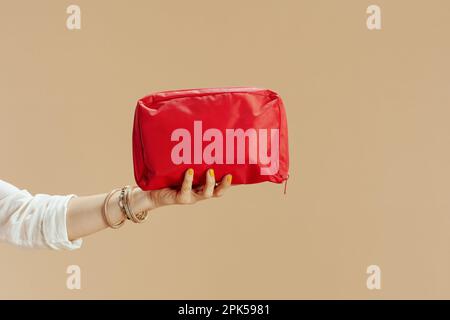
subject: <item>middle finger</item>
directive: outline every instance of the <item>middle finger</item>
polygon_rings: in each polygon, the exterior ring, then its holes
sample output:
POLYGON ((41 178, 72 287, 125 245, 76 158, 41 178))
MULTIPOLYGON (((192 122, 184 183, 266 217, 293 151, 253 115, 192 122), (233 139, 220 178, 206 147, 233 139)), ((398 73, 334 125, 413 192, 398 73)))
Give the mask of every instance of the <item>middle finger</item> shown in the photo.
POLYGON ((215 174, 213 169, 209 169, 207 172, 206 176, 206 180, 205 184, 203 188, 203 192, 202 194, 204 198, 209 198, 213 196, 215 185, 215 174))

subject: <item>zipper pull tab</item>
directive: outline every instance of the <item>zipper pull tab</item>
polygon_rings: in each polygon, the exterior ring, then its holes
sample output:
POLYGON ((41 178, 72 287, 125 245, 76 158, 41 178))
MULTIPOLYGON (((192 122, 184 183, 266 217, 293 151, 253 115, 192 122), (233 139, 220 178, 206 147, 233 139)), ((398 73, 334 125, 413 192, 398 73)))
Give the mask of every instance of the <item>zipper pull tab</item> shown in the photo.
POLYGON ((284 195, 286 195, 287 191, 287 183, 289 178, 289 174, 288 173, 286 180, 285 179, 284 190, 284 195))

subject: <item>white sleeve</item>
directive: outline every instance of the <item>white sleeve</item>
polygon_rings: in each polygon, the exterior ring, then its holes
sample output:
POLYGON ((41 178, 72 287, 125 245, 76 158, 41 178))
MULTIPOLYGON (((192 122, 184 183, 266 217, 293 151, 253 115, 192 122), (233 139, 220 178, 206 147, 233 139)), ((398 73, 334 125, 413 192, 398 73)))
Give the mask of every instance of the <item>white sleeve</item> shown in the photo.
POLYGON ((69 241, 67 233, 66 220, 67 206, 70 199, 77 196, 73 194, 67 195, 57 195, 37 194, 33 196, 25 189, 21 190, 6 182, 0 180, 0 241, 8 242, 19 246, 33 248, 40 248, 63 249, 71 250, 80 248, 82 243, 81 239, 74 241, 69 241))

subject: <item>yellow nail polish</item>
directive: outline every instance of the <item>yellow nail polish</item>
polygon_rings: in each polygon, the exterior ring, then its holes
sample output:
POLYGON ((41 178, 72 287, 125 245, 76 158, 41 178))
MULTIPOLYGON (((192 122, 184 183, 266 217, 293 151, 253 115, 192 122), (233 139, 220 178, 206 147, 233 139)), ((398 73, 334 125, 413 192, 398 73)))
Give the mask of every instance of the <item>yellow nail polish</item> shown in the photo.
POLYGON ((190 174, 191 176, 194 174, 194 170, 191 168, 189 168, 187 172, 189 176, 190 174))
POLYGON ((209 169, 209 173, 212 178, 213 176, 214 178, 215 174, 213 169, 209 169))
POLYGON ((232 180, 232 176, 230 173, 227 177, 227 182, 231 184, 232 180))

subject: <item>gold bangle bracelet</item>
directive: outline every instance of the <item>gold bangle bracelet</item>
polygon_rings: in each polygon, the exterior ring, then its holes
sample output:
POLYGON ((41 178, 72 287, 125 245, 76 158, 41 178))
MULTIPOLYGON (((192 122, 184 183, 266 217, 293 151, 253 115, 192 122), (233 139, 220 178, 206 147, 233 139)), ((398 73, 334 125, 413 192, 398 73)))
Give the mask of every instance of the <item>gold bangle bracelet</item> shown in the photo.
POLYGON ((109 201, 113 195, 117 192, 121 190, 122 189, 114 189, 107 195, 104 201, 102 213, 103 213, 103 216, 107 224, 110 228, 117 229, 124 225, 125 221, 126 221, 126 217, 117 223, 112 223, 108 214, 107 206, 108 206, 109 201))
POLYGON ((126 198, 126 193, 130 186, 125 186, 121 188, 119 198, 119 206, 121 210, 128 220, 130 220, 132 219, 130 214, 125 206, 126 198))
POLYGON ((125 196, 126 202, 125 200, 124 206, 126 210, 128 215, 130 216, 132 221, 136 223, 142 223, 146 221, 148 217, 149 210, 145 210, 141 212, 135 214, 131 208, 132 193, 136 187, 131 187, 129 188, 128 188, 125 196))
POLYGON ((126 213, 126 215, 129 219, 135 223, 137 223, 139 222, 133 213, 130 207, 131 196, 130 195, 132 191, 132 188, 129 186, 128 185, 125 189, 123 205, 126 213))

